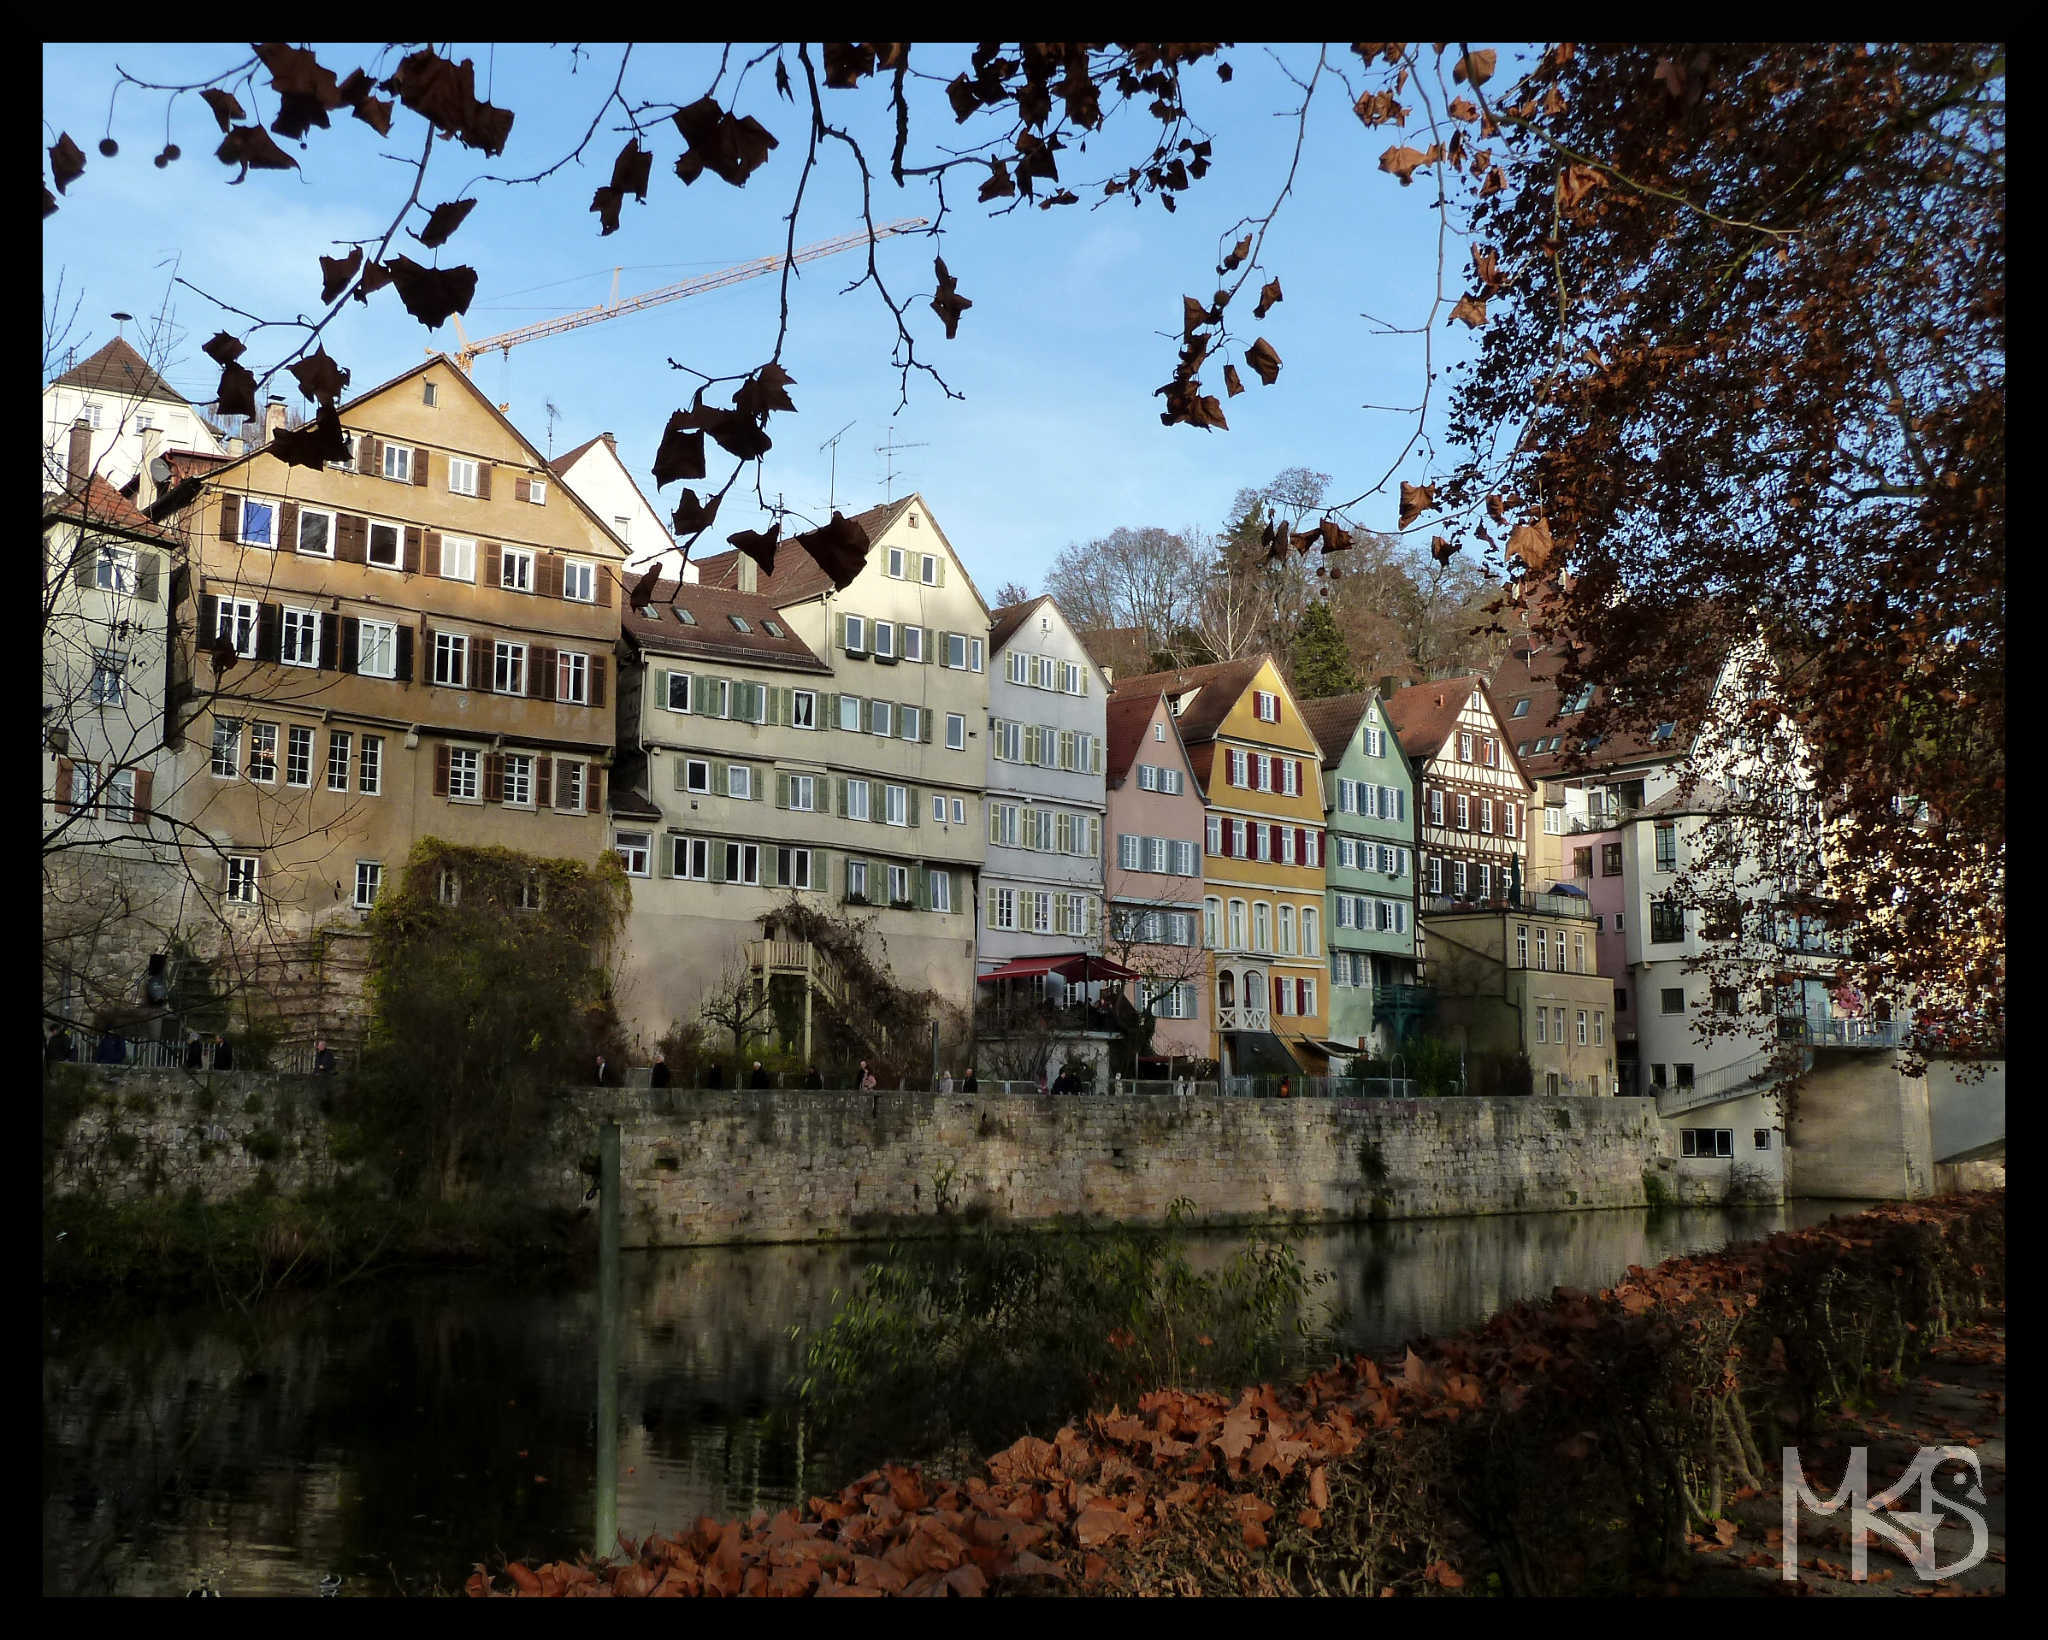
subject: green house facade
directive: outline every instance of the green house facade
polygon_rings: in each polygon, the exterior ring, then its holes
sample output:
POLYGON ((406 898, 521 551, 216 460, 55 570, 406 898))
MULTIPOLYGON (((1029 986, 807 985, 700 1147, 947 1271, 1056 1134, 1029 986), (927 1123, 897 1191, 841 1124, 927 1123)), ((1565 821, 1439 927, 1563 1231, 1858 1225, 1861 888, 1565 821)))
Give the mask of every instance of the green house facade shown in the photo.
POLYGON ((1301 712, 1323 749, 1322 780, 1328 830, 1326 847, 1327 931, 1331 974, 1329 1038, 1383 1055, 1418 1033, 1428 1014, 1429 993, 1416 984, 1416 911, 1415 788, 1411 769, 1374 691, 1305 702, 1301 712))

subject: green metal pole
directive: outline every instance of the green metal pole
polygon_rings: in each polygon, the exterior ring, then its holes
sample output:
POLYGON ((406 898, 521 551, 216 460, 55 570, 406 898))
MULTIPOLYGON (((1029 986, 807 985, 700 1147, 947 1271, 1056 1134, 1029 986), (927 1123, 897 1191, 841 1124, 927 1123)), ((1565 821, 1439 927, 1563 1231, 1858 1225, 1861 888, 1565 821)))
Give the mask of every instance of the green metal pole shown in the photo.
POLYGON ((615 1122, 604 1122, 599 1133, 599 1304, 594 1555, 601 1557, 616 1553, 618 1474, 618 1383, 620 1283, 620 1128, 615 1122))

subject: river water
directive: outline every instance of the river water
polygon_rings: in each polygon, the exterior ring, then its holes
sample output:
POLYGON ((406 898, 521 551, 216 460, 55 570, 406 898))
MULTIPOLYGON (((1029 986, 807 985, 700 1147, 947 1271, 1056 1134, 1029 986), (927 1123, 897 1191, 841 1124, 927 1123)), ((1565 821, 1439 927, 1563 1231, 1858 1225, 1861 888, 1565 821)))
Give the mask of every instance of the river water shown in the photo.
MULTIPOLYGON (((342 1596, 457 1589, 479 1555, 564 1558, 593 1543, 597 1293, 594 1269, 538 1278, 448 1274, 272 1300, 247 1318, 208 1305, 145 1313, 45 1309, 43 1371, 43 1589, 46 1594, 317 1594, 323 1577, 340 1576, 342 1596)), ((781 1505, 852 1478, 823 1471, 767 1423, 803 1348, 791 1331, 823 1326, 876 1247, 809 1246, 653 1251, 623 1255, 618 1523, 631 1536, 781 1505)), ((1477 1323, 1519 1298, 1611 1284, 1626 1268, 1822 1220, 1826 1206, 1798 1203, 1782 1209, 1583 1212, 1360 1225, 1294 1238, 1308 1266, 1331 1271, 1343 1350, 1377 1352, 1477 1323)), ((1200 1262, 1223 1258, 1237 1238, 1201 1237, 1200 1262)))

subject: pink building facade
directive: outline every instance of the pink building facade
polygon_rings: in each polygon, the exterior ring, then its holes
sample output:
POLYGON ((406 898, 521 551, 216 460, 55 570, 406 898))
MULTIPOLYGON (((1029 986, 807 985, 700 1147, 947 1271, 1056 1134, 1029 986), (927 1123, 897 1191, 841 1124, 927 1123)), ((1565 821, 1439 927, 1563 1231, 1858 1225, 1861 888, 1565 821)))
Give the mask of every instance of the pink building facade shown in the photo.
POLYGON ((1154 1012, 1153 1062, 1140 1063, 1141 1075, 1170 1075, 1169 1059, 1201 1058, 1210 1052, 1211 1032, 1207 955, 1203 942, 1203 844, 1207 801, 1163 694, 1110 699, 1106 729, 1107 824, 1104 851, 1105 879, 1104 952, 1144 976, 1125 988, 1154 1012))
POLYGON ((1569 876, 1561 880, 1585 891, 1596 918, 1596 970, 1612 982, 1616 1076, 1623 1094, 1639 1092, 1635 1081, 1639 1042, 1636 987, 1627 965, 1626 897, 1622 868, 1622 838, 1617 827, 1601 831, 1569 834, 1560 839, 1569 876))

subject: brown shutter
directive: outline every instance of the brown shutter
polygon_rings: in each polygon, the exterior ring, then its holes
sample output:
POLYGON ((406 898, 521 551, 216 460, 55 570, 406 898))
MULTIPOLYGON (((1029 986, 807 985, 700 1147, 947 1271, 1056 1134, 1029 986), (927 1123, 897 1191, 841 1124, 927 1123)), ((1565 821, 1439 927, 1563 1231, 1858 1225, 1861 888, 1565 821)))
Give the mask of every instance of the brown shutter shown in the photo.
POLYGON ((276 550, 296 552, 299 512, 298 503, 291 501, 283 501, 278 510, 277 538, 275 544, 276 550))
MULTIPOLYGON (((397 630, 395 669, 396 681, 408 684, 412 679, 414 634, 411 625, 400 625, 397 630)), ((352 669, 355 663, 352 659, 348 664, 352 669)))
POLYGON ((433 781, 433 796, 446 798, 449 790, 450 748, 446 743, 438 743, 435 749, 435 761, 433 781))
POLYGON ((595 567, 594 574, 596 601, 599 607, 608 608, 612 607, 612 572, 606 564, 599 562, 595 567))
POLYGON ((595 654, 590 657, 590 704, 595 707, 602 707, 605 703, 606 657, 601 654, 595 654))
POLYGON ((219 533, 222 541, 233 541, 239 538, 240 499, 233 495, 223 495, 221 503, 219 533))
POLYGON ((317 665, 320 669, 335 670, 339 660, 340 618, 329 612, 322 614, 320 620, 317 665))
POLYGON ((492 542, 484 543, 485 567, 484 586, 499 587, 502 581, 501 564, 501 550, 499 544, 492 542))
POLYGON ((531 486, 529 478, 523 476, 515 478, 514 484, 514 499, 520 503, 530 502, 531 486))
POLYGON ((383 442, 374 435, 365 435, 362 441, 363 447, 363 469, 373 476, 381 476, 383 468, 382 458, 383 442))
POLYGON ((133 819, 137 822, 147 821, 152 811, 153 787, 153 775, 152 771, 139 769, 134 772, 134 798, 133 819))
POLYGON ((557 664, 557 650, 537 646, 532 649, 528 691, 530 698, 549 700, 554 699, 555 672, 557 664))
POLYGON ((595 814, 604 813, 603 790, 604 770, 596 763, 586 763, 585 769, 586 811, 595 814))
POLYGON ((429 481, 429 450, 417 447, 413 451, 413 470, 412 483, 417 487, 425 487, 429 481))
POLYGON ((547 808, 552 806, 552 788, 553 758, 544 756, 536 759, 536 803, 538 808, 547 808))
POLYGON ((366 563, 367 519, 361 516, 342 513, 337 516, 335 553, 338 561, 361 564, 366 563))
POLYGON ((422 572, 428 575, 438 577, 441 572, 441 536, 439 532, 429 530, 424 533, 424 549, 421 564, 422 572))
POLYGON ((423 621, 420 628, 421 670, 422 681, 432 684, 436 682, 437 672, 435 634, 433 629, 423 621))
POLYGON ((536 591, 538 595, 555 598, 562 597, 563 579, 563 562, 557 554, 543 552, 539 555, 536 573, 536 591))
POLYGON ((503 780, 504 758, 502 753, 492 752, 486 754, 484 760, 483 783, 484 799, 488 802, 499 803, 503 802, 503 780))
POLYGON ((278 661, 281 651, 281 614, 279 604, 266 602, 259 604, 256 652, 255 658, 260 661, 278 661))
POLYGON ((422 529, 417 526, 405 526, 403 534, 402 567, 405 573, 418 573, 420 566, 422 538, 422 529))
POLYGON ((480 460, 478 464, 478 499, 488 500, 491 498, 491 464, 480 460))
POLYGON ((67 814, 72 812, 72 801, 74 765, 68 758, 59 757, 57 761, 57 768, 54 804, 57 812, 67 814))

